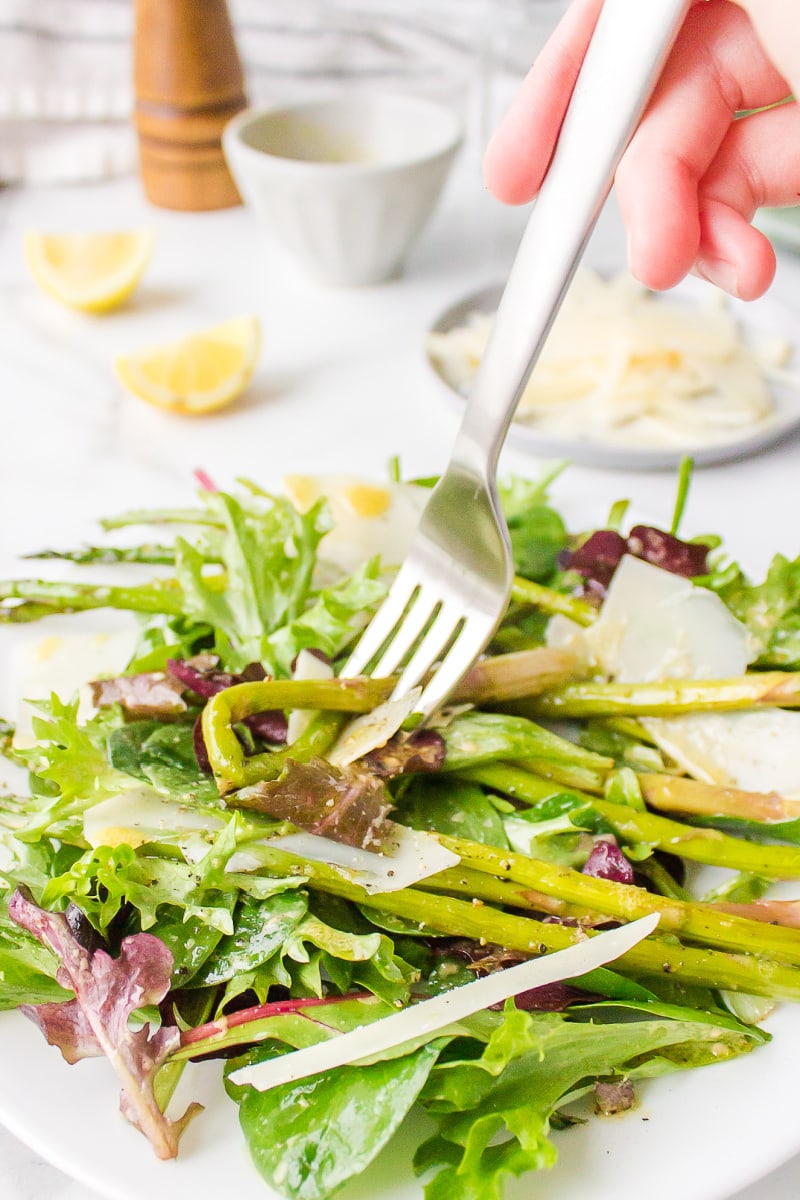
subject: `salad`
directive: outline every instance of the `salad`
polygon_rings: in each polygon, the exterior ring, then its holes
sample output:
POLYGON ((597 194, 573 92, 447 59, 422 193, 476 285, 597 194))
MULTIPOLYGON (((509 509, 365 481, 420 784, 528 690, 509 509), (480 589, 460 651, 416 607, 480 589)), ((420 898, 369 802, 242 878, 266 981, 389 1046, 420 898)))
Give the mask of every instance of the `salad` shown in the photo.
POLYGON ((428 1114, 413 1161, 427 1200, 499 1200, 508 1178, 552 1166, 576 1121, 629 1111, 652 1077, 722 1063, 768 1043, 763 1022, 778 1001, 800 1000, 799 904, 767 895, 773 881, 800 879, 800 674, 800 563, 776 556, 763 584, 752 583, 712 537, 684 541, 678 531, 690 473, 686 468, 669 528, 630 524, 621 504, 593 531, 569 531, 550 498, 555 471, 536 482, 513 478, 502 489, 517 574, 508 612, 488 652, 463 680, 449 707, 421 729, 382 678, 339 679, 336 672, 386 592, 430 482, 321 486, 293 486, 293 501, 244 481, 225 493, 203 475, 196 504, 181 510, 138 510, 106 521, 100 544, 31 556, 122 569, 119 583, 19 579, 0 583, 0 621, 21 626, 63 614, 114 608, 132 614, 130 631, 100 641, 122 661, 103 665, 96 635, 36 635, 37 684, 50 673, 58 686, 31 692, 3 726, 3 753, 20 771, 20 785, 0 798, 0 1009, 20 1009, 69 1063, 105 1054, 120 1079, 120 1108, 164 1160, 177 1156, 186 1124, 204 1119, 198 1105, 168 1107, 180 1077, 214 1058, 255 1167, 275 1193, 298 1200, 322 1200, 369 1167, 412 1111, 428 1114), (360 524, 383 533, 386 551, 352 567, 360 524), (726 868, 713 892, 700 888, 697 865, 726 868))

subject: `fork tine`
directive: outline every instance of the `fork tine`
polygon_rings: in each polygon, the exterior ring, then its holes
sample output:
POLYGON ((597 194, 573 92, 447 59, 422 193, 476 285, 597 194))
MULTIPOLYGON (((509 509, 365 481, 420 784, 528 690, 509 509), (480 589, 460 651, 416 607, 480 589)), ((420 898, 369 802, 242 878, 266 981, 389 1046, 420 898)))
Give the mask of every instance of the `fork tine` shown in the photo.
POLYGON ((391 640, 381 655, 375 670, 385 677, 393 674, 402 664, 429 623, 436 618, 441 607, 441 600, 431 589, 421 585, 399 624, 391 640))
POLYGON ((351 654, 341 673, 343 677, 351 678, 364 673, 367 667, 396 628, 415 591, 419 586, 419 581, 406 564, 399 572, 387 596, 363 633, 358 644, 351 654))
POLYGON ((399 698, 416 686, 431 667, 440 653, 448 644, 458 630, 458 623, 464 620, 463 609, 445 601, 403 671, 393 693, 393 698, 399 698))
POLYGON ((437 710, 480 654, 491 633, 493 623, 470 618, 465 623, 453 642, 444 658, 426 685, 415 707, 415 711, 427 718, 437 710))

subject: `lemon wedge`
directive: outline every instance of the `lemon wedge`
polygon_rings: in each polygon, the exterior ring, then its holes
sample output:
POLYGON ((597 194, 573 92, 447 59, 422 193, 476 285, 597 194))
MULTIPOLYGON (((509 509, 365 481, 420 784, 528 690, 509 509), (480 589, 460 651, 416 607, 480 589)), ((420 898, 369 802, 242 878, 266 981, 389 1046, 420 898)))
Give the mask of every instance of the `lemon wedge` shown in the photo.
POLYGON ((260 326, 256 316, 243 316, 169 344, 152 347, 131 355, 118 357, 114 365, 118 379, 130 393, 158 407, 178 413, 199 415, 225 407, 241 394, 253 373, 260 347, 260 326))
POLYGON ((131 231, 58 234, 29 231, 24 238, 25 257, 33 277, 44 291, 71 308, 94 313, 106 312, 121 305, 132 293, 139 281, 152 253, 154 238, 150 230, 140 229, 131 231))

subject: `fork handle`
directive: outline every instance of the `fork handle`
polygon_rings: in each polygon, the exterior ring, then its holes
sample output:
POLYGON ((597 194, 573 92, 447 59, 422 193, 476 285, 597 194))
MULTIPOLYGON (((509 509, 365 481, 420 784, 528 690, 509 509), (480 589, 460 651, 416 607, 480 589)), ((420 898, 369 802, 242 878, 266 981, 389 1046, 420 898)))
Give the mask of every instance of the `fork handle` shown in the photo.
POLYGON ((605 0, 567 110, 552 161, 529 219, 499 305, 491 337, 477 373, 453 453, 453 460, 493 486, 497 462, 512 416, 610 190, 619 161, 643 113, 681 23, 690 6, 690 0, 605 0))

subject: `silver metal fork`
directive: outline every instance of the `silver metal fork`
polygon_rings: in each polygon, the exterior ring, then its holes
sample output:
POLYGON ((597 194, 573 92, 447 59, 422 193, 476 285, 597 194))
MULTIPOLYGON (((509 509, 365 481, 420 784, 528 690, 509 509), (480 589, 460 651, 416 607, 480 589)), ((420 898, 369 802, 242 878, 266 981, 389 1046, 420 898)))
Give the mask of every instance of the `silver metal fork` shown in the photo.
POLYGON ((438 664, 414 707, 427 718, 439 707, 490 641, 506 610, 513 579, 509 537, 496 489, 497 461, 516 405, 546 338, 610 188, 620 158, 641 117, 690 0, 606 0, 574 90, 551 165, 534 206, 500 302, 491 337, 480 366, 447 469, 429 499, 410 550, 387 597, 342 671, 346 678, 365 673, 387 676, 401 671, 392 698, 404 697, 438 664))

